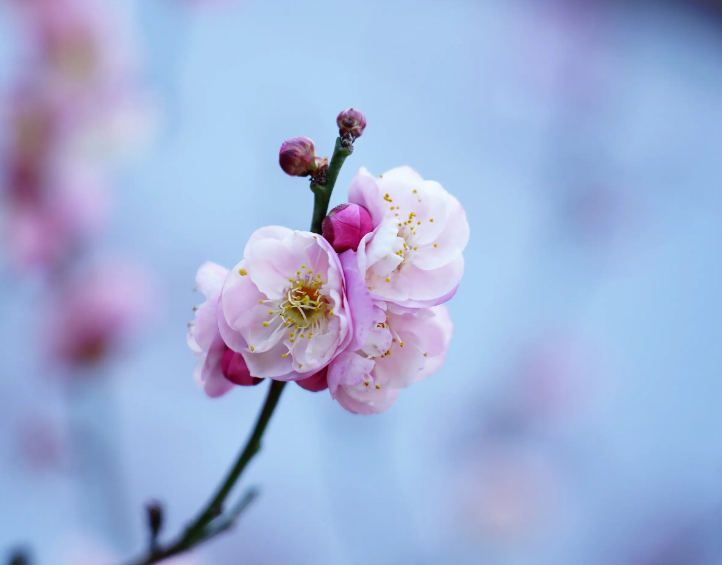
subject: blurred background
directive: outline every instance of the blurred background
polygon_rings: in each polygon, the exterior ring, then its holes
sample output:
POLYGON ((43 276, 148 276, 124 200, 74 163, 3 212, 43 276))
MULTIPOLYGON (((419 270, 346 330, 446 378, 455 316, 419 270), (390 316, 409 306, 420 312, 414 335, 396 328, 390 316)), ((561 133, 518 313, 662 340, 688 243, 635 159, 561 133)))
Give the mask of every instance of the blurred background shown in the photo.
POLYGON ((266 383, 210 401, 191 378, 195 361, 184 340, 198 297, 193 291, 195 271, 207 259, 232 267, 253 230, 272 223, 307 230, 313 202, 305 181, 284 176, 276 161, 281 142, 297 134, 314 138, 319 155, 331 155, 338 111, 352 106, 365 112, 369 125, 340 176, 331 206, 343 202, 350 179, 361 165, 376 174, 404 164, 441 183, 465 206, 471 228, 464 281, 449 307, 456 328, 447 362, 436 376, 405 391, 391 412, 371 417, 353 416, 322 394, 289 385, 242 486, 259 485, 262 493, 233 532, 204 545, 183 562, 201 564, 334 564, 722 565, 722 346, 719 322, 722 317, 722 10, 716 2, 624 2, 540 0, 367 0, 363 2, 226 0, 1 0, 0 9, 1 180, 0 342, 0 560, 21 546, 36 564, 113 565, 141 551, 147 540, 142 505, 155 498, 166 506, 166 534, 177 533, 206 500, 239 451, 264 399, 266 383))

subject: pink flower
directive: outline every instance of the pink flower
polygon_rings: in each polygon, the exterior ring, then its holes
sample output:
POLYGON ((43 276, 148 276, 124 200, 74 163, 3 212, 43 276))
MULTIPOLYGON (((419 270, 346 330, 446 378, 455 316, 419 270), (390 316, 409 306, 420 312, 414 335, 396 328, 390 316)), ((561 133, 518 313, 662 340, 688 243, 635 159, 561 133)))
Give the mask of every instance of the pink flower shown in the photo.
POLYGON ((328 385, 332 396, 349 412, 367 415, 386 411, 394 404, 401 390, 413 383, 425 379, 437 371, 445 360, 453 328, 447 309, 442 305, 413 312, 390 303, 375 302, 373 308, 373 324, 362 346, 355 350, 350 347, 330 364, 328 374, 328 385))
POLYGON ((353 327, 351 308, 357 297, 353 291, 349 293, 338 256, 325 239, 311 233, 273 226, 256 230, 245 247, 244 258, 229 274, 222 289, 219 317, 219 326, 225 343, 236 352, 242 354, 252 375, 260 378, 267 377, 279 380, 299 380, 309 377, 322 369, 351 342, 353 327))
POLYGON ((368 209, 373 221, 374 231, 363 238, 358 246, 358 264, 374 299, 390 301, 402 306, 413 308, 429 307, 443 303, 453 296, 463 274, 464 264, 462 253, 468 241, 469 229, 465 213, 459 202, 437 182, 425 180, 409 167, 400 167, 385 173, 375 180, 363 167, 352 181, 349 191, 349 201, 368 209))
POLYGON ((284 142, 279 153, 279 163, 284 172, 291 176, 306 176, 317 167, 317 158, 315 155, 315 147, 314 143, 311 139, 303 137, 294 137, 284 142))
POLYGON ((361 350, 339 356, 329 369, 329 388, 338 402, 348 411, 361 414, 379 413, 388 410, 395 402, 401 390, 413 383, 425 379, 439 369, 445 358, 452 332, 452 325, 445 306, 439 306, 413 313, 403 311, 394 313, 393 304, 385 313, 380 304, 375 306, 376 324, 361 350))
POLYGON ((359 205, 345 203, 334 208, 323 221, 322 226, 323 236, 332 246, 336 252, 341 253, 349 249, 356 251, 362 238, 373 230, 373 225, 371 217, 368 211, 359 205))
POLYGON ((118 348, 148 316, 151 302, 150 283, 144 274, 135 268, 113 262, 100 265, 76 274, 62 283, 52 304, 48 330, 51 352, 57 361, 70 366, 93 365, 118 348))
POLYGON ((208 261, 198 271, 196 278, 197 289, 205 295, 206 301, 196 308, 195 320, 188 331, 187 338, 190 349, 200 360, 194 373, 195 381, 202 386, 209 397, 218 397, 232 389, 234 385, 250 386, 260 383, 262 379, 256 379, 251 376, 241 355, 230 350, 221 337, 218 325, 219 302, 223 285, 229 270, 208 261))

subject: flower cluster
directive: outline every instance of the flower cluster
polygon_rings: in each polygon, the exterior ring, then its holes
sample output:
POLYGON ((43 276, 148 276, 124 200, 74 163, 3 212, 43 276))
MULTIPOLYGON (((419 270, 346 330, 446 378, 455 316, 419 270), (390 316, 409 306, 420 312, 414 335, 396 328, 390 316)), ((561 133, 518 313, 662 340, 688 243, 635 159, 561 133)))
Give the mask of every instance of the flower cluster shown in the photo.
MULTIPOLYGON (((195 378, 210 397, 221 396, 236 385, 253 385, 265 378, 296 382, 308 391, 326 390, 348 411, 361 414, 382 413, 392 406, 402 389, 435 373, 445 360, 453 326, 444 303, 454 295, 464 272, 463 252, 470 233, 463 208, 439 183, 425 180, 410 167, 400 167, 375 178, 363 168, 352 180, 348 194, 349 202, 333 209, 323 221, 322 235, 275 226, 258 229, 246 245, 242 260, 230 270, 208 262, 197 273, 197 287, 207 300, 198 307, 187 337, 191 349, 200 359, 195 378)), ((311 164, 317 159, 313 142, 297 137, 282 145, 280 163, 289 175, 298 175, 302 168, 319 183, 311 164)), ((367 119, 355 109, 339 115, 340 145, 345 148, 362 134, 367 119)))

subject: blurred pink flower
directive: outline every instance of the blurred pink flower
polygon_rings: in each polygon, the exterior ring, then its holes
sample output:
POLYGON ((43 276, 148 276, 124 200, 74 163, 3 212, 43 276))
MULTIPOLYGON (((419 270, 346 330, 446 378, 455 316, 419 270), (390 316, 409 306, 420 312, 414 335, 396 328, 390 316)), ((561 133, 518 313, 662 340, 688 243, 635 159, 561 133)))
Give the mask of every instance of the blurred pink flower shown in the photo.
POLYGON ((97 96, 99 90, 113 88, 126 82, 134 73, 135 59, 129 39, 129 30, 120 13, 113 10, 110 4, 89 0, 55 0, 43 2, 39 1, 26 4, 26 12, 32 43, 37 49, 35 56, 38 72, 43 78, 46 88, 75 97, 97 96))
POLYGON ((10 261, 20 269, 52 269, 58 266, 89 237, 97 232, 106 216, 110 195, 94 171, 67 168, 48 173, 43 186, 36 186, 34 177, 17 177, 13 180, 22 184, 11 186, 4 203, 3 212, 4 218, 2 234, 10 261))
POLYGON ((371 215, 375 230, 361 240, 358 249, 358 263, 373 297, 411 308, 427 307, 441 304, 453 296, 463 275, 464 265, 462 253, 469 239, 469 228, 464 210, 458 201, 437 182, 425 180, 410 167, 400 167, 385 173, 375 180, 363 167, 352 181, 349 190, 349 201, 367 209, 371 215))
POLYGON ((75 273, 62 281, 52 299, 48 321, 47 332, 51 355, 57 362, 71 366, 93 365, 115 351, 129 338, 131 333, 150 317, 153 305, 151 284, 145 273, 134 267, 117 262, 107 262, 75 273))
POLYGON ((280 380, 299 380, 313 375, 322 369, 351 342, 353 328, 349 298, 346 292, 346 283, 338 256, 323 237, 278 226, 272 226, 257 230, 246 245, 243 259, 228 275, 222 290, 219 324, 224 341, 233 350, 242 354, 252 375, 280 380))
POLYGON ((560 478, 548 455, 535 444, 502 443, 485 445, 481 451, 458 468, 462 472, 450 483, 456 495, 451 498, 456 501, 463 525, 462 531, 476 542, 503 542, 516 547, 523 541, 531 541, 540 539, 557 525, 566 509, 560 478))
POLYGON ((187 338, 190 349, 200 360, 194 373, 195 381, 202 386, 209 397, 216 397, 224 394, 232 388, 234 384, 248 386, 260 383, 262 379, 251 377, 242 355, 229 349, 221 337, 218 324, 219 301, 223 285, 228 274, 228 270, 214 263, 208 262, 200 267, 196 277, 197 289, 205 295, 206 301, 196 308, 195 319, 188 332, 187 338))

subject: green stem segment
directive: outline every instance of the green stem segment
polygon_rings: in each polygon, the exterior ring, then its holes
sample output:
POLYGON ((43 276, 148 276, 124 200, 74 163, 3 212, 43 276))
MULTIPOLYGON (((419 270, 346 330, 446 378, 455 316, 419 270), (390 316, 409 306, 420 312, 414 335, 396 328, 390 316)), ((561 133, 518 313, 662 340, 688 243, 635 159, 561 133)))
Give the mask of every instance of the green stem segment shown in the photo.
POLYGON ((275 409, 286 382, 273 380, 271 384, 266 400, 253 432, 241 454, 214 497, 208 504, 205 510, 199 517, 187 530, 184 539, 191 543, 202 536, 204 529, 213 519, 221 514, 225 500, 248 463, 261 450, 261 439, 275 409))
POLYGON ((342 147, 340 136, 336 141, 333 155, 327 171, 326 184, 323 186, 318 186, 312 187, 315 197, 313 217, 310 231, 318 234, 322 234, 322 221, 326 217, 331 196, 333 190, 340 171, 346 158, 352 153, 349 150, 342 147))
MULTIPOLYGON (((230 513, 223 515, 223 504, 249 462, 261 450, 261 439, 276 407, 286 382, 273 380, 270 385, 267 397, 252 434, 231 470, 201 514, 176 541, 164 547, 157 547, 146 557, 134 562, 133 565, 150 565, 186 551, 198 544, 215 536, 232 527, 236 519, 258 493, 250 491, 230 513)), ((325 185, 312 187, 314 195, 314 204, 313 217, 310 232, 322 234, 322 221, 326 217, 332 192, 344 161, 352 152, 341 146, 341 138, 337 138, 333 155, 329 166, 325 185)))

